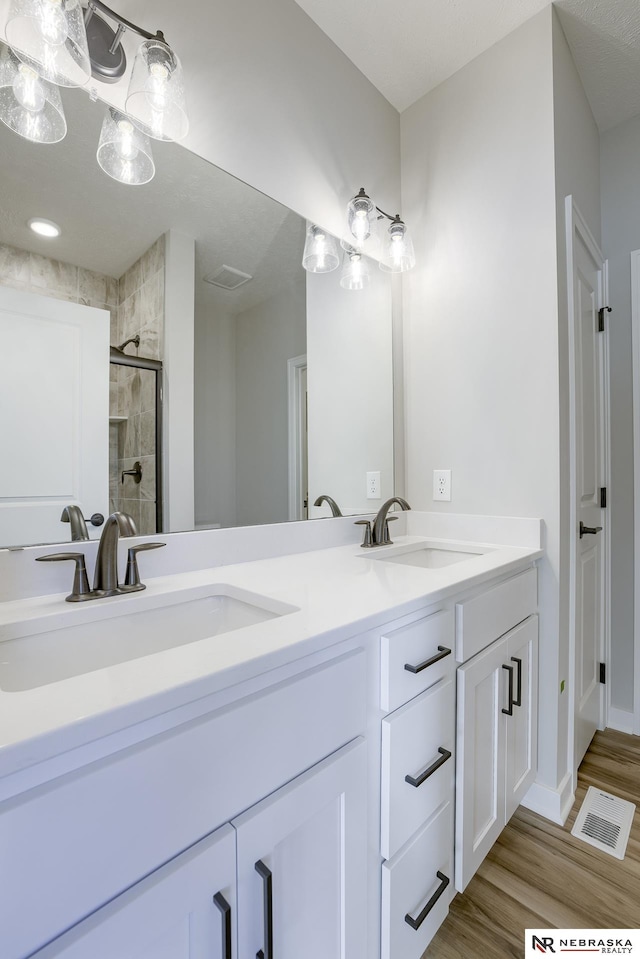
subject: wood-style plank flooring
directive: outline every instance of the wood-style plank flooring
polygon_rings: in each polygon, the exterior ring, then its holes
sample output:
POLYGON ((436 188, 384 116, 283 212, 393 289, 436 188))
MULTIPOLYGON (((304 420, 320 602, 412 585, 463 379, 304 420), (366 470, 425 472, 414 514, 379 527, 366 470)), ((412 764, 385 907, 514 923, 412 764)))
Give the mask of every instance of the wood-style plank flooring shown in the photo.
POLYGON ((526 928, 640 928, 640 738, 608 730, 596 734, 579 770, 579 783, 574 805, 564 828, 520 807, 463 894, 458 894, 451 905, 449 914, 422 959, 522 959, 524 952, 524 933, 526 928), (620 861, 571 836, 570 832, 589 784, 638 804, 624 861, 620 861))

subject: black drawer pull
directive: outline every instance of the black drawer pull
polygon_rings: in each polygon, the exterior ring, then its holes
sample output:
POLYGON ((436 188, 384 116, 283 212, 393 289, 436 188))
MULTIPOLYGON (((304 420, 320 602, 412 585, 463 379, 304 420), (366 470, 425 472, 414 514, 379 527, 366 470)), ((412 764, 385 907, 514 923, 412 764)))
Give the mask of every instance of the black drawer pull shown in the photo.
POLYGON ((440 660, 451 654, 451 649, 441 646, 437 646, 439 652, 429 659, 416 666, 409 664, 404 664, 404 669, 414 674, 416 674, 431 666, 440 660))
POLYGON ((441 872, 437 871, 436 876, 440 881, 440 885, 436 891, 427 902, 417 917, 415 918, 408 913, 405 916, 405 920, 414 930, 418 930, 421 925, 442 895, 449 884, 450 880, 441 872))
POLYGON ((511 716, 513 715, 513 707, 514 703, 513 690, 514 667, 503 664, 501 667, 509 672, 509 682, 508 687, 509 703, 507 708, 502 707, 502 713, 511 716))
POLYGON ((272 893, 272 873, 262 861, 258 860, 255 864, 255 869, 263 880, 263 907, 264 929, 264 949, 259 950, 256 955, 256 959, 273 959, 273 916, 272 893))
POLYGON ((222 918, 222 959, 232 959, 232 938, 231 907, 220 891, 213 896, 213 901, 220 911, 222 918))
POLYGON ((405 781, 412 786, 417 787, 421 785, 438 769, 451 758, 452 753, 443 747, 439 747, 437 752, 441 755, 436 761, 429 766, 425 768, 414 777, 410 775, 405 776, 405 781))
POLYGON ((517 664, 517 696, 513 701, 513 705, 520 707, 522 706, 522 659, 515 657, 511 657, 511 660, 517 664))

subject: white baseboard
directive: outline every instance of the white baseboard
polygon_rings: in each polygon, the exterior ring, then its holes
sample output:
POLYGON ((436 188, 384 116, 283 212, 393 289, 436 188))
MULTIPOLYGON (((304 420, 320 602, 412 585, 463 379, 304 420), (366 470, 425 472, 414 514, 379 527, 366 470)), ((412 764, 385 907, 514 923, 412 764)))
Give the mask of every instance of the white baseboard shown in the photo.
POLYGON ((607 726, 615 730, 630 734, 634 733, 634 716, 633 712, 610 706, 609 711, 607 726))
POLYGON ((571 810, 575 797, 572 787, 572 775, 568 771, 560 784, 555 789, 536 782, 532 785, 522 801, 522 805, 557 824, 563 826, 571 810))

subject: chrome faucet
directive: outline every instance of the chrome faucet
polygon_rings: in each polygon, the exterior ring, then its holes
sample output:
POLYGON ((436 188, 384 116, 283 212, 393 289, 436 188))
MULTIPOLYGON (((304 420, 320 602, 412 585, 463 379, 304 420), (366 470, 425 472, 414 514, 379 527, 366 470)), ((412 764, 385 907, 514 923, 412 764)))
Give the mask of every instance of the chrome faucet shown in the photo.
POLYGON ((370 520, 358 520, 355 525, 365 525, 365 536, 361 547, 370 548, 378 546, 393 545, 390 538, 388 525, 391 520, 395 520, 397 517, 388 517, 389 510, 393 504, 398 504, 403 512, 412 509, 407 501, 401 497, 392 497, 383 503, 378 512, 372 525, 370 520))
POLYGON ((330 508, 333 517, 340 517, 343 515, 335 500, 326 494, 322 494, 314 501, 314 506, 320 507, 325 501, 330 508))
POLYGON ((115 595, 121 591, 118 583, 117 552, 119 535, 128 536, 136 536, 137 530, 133 518, 124 512, 116 511, 109 516, 105 523, 100 540, 96 559, 93 588, 94 592, 98 591, 104 595, 115 595))

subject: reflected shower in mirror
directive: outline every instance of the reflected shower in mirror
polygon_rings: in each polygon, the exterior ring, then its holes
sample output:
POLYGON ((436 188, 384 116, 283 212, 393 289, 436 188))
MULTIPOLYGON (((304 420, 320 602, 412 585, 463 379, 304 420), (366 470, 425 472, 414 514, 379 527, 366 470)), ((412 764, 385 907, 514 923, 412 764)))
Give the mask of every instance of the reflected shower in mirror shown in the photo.
MULTIPOLYGON (((71 135, 55 146, 35 146, 0 125, 0 323, 4 336, 0 375, 0 434, 5 452, 0 470, 0 546, 69 541, 70 527, 59 520, 65 506, 78 503, 85 517, 119 508, 133 515, 141 533, 272 523, 330 515, 328 504, 312 505, 321 492, 333 496, 345 514, 376 510, 377 502, 367 500, 366 473, 381 472, 381 500, 393 493, 391 286, 389 277, 376 268, 366 290, 342 289, 339 274, 309 275, 301 266, 306 227, 303 218, 176 144, 166 144, 158 156, 156 178, 144 186, 125 186, 104 175, 94 160, 104 110, 80 91, 63 91, 71 135), (52 240, 32 232, 28 224, 36 216, 58 223, 60 234, 52 240), (148 360, 146 368, 110 363, 109 347, 120 347, 120 355, 148 360)), ((101 529, 88 525, 89 537, 98 537, 101 529)))

